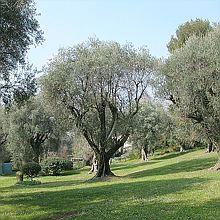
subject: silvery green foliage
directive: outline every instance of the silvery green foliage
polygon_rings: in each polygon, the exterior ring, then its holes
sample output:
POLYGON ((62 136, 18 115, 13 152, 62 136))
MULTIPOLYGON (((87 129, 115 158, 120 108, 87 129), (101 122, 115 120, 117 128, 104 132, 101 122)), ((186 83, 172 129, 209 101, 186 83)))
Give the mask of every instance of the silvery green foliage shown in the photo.
POLYGON ((43 89, 45 97, 50 101, 54 103, 55 108, 62 108, 64 113, 66 110, 74 117, 76 125, 80 128, 90 145, 94 145, 97 151, 104 147, 106 151, 112 147, 112 145, 117 145, 124 137, 124 141, 129 136, 130 132, 131 123, 135 114, 138 112, 140 99, 144 96, 147 87, 150 83, 154 70, 154 60, 149 54, 147 48, 135 49, 131 44, 121 45, 115 42, 106 42, 95 39, 89 39, 89 41, 67 49, 60 50, 59 54, 54 59, 50 64, 46 76, 43 81, 43 89))
POLYGON ((27 70, 25 66, 25 68, 22 67, 26 65, 26 55, 31 45, 36 45, 40 44, 43 40, 42 35, 43 33, 40 29, 38 21, 36 19, 37 14, 35 4, 33 0, 1 0, 0 3, 0 101, 8 105, 11 101, 13 95, 15 94, 16 98, 20 101, 21 98, 25 98, 30 95, 30 91, 32 93, 33 89, 23 87, 25 80, 31 80, 27 78, 23 79, 21 78, 26 75, 27 70))
POLYGON ((215 144, 219 147, 220 141, 220 64, 220 28, 216 27, 215 29, 203 38, 198 38, 194 37, 190 38, 186 45, 169 57, 162 69, 163 83, 163 88, 165 92, 173 101, 183 117, 189 118, 196 122, 200 123, 208 136, 212 139, 215 144))
POLYGON ((8 117, 8 138, 9 142, 8 143, 10 151, 11 152, 13 161, 19 166, 25 162, 29 162, 35 160, 37 163, 39 158, 45 150, 43 145, 46 140, 51 137, 51 136, 55 131, 55 123, 54 119, 50 113, 45 110, 42 104, 41 100, 33 97, 27 101, 24 105, 20 106, 13 105, 10 110, 8 117))
POLYGON ((159 105, 149 102, 144 102, 141 106, 138 114, 135 121, 134 131, 132 135, 132 139, 134 143, 134 145, 138 145, 139 147, 144 148, 149 152, 153 149, 159 146, 162 147, 163 143, 164 142, 169 138, 171 129, 172 129, 172 123, 171 116, 165 111, 161 105, 159 105))
POLYGON ((213 30, 213 27, 208 20, 199 19, 197 18, 198 19, 188 21, 183 24, 179 26, 176 32, 176 36, 172 36, 168 44, 167 43, 167 47, 170 53, 174 53, 175 50, 179 49, 185 45, 190 37, 195 36, 199 37, 203 37, 212 30, 213 30))

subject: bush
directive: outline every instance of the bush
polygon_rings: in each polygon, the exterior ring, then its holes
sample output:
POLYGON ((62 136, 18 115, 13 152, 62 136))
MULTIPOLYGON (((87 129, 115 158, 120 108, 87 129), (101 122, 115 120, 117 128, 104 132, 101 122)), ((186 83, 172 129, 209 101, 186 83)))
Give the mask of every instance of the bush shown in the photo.
POLYGON ((72 162, 58 157, 51 157, 44 160, 41 165, 42 167, 42 171, 44 175, 58 175, 63 171, 67 170, 71 170, 73 167, 73 166, 72 162))
POLYGON ((33 178, 37 176, 41 170, 41 166, 37 163, 33 162, 28 162, 30 163, 25 163, 27 164, 23 165, 21 170, 23 174, 27 175, 28 177, 32 179, 33 178))
POLYGON ((64 170, 72 170, 73 169, 73 165, 72 161, 63 159, 63 162, 64 170))

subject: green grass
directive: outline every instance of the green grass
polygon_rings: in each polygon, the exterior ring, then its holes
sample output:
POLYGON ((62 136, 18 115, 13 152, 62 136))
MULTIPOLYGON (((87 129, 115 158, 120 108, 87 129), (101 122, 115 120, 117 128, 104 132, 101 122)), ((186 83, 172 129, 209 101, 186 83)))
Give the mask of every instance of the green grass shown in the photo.
POLYGON ((88 174, 88 168, 83 169, 79 172, 75 173, 68 173, 64 176, 54 177, 43 177, 37 178, 43 184, 32 186, 21 186, 15 185, 16 180, 14 176, 0 177, 0 219, 62 219, 86 219, 90 220, 107 219, 147 219, 151 220, 156 219, 166 219, 183 220, 187 219, 210 220, 215 220, 220 219, 220 173, 207 170, 216 163, 217 157, 215 153, 207 154, 202 150, 181 154, 175 153, 162 156, 158 156, 146 163, 135 161, 113 164, 113 170, 119 177, 107 181, 97 182, 85 182, 92 176, 88 174))

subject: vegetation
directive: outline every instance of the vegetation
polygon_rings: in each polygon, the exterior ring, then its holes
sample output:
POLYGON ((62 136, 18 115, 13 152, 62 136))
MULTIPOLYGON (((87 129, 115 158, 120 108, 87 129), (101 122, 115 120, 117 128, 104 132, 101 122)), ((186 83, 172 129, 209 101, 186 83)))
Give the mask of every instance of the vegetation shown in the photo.
POLYGON ((141 148, 141 154, 142 160, 148 161, 148 156, 149 154, 154 152, 156 148, 160 147, 161 149, 163 146, 165 141, 169 138, 171 130, 171 125, 172 123, 170 115, 163 108, 163 106, 154 104, 148 101, 144 103, 140 106, 140 110, 138 114, 134 123, 134 127, 131 139, 133 142, 135 148, 139 148, 139 151, 141 148))
POLYGON ((50 157, 46 159, 41 163, 42 169, 42 171, 44 175, 60 175, 61 172, 66 170, 70 170, 73 169, 73 165, 72 162, 61 158, 55 157, 50 157))
POLYGON ((47 150, 44 145, 45 141, 50 138, 53 133, 56 133, 57 136, 59 133, 56 129, 56 123, 53 116, 45 110, 41 100, 33 97, 20 107, 16 105, 12 106, 9 112, 8 133, 8 137, 9 141, 8 145, 12 155, 12 159, 17 166, 18 167, 27 162, 34 161, 39 163, 43 154, 45 154, 47 150))
POLYGON ((218 152, 220 151, 220 142, 219 138, 220 126, 220 92, 219 88, 220 84, 219 73, 219 53, 220 47, 219 43, 220 35, 220 28, 218 27, 202 38, 193 38, 180 50, 169 57, 161 71, 164 81, 163 86, 165 94, 172 98, 172 101, 175 106, 176 110, 180 114, 182 118, 190 119, 201 126, 208 139, 215 144, 218 152))
POLYGON ((25 164, 24 164, 21 169, 22 173, 32 180, 32 179, 38 175, 41 170, 41 166, 38 163, 34 162, 30 162, 25 164))
POLYGON ((179 26, 176 32, 176 37, 174 36, 172 36, 167 46, 168 49, 170 53, 174 53, 175 51, 176 50, 181 48, 186 44, 190 37, 196 36, 197 37, 203 37, 209 32, 214 29, 213 28, 213 27, 208 20, 197 19, 195 20, 187 21, 187 22, 179 26))
POLYGON ((18 93, 19 89, 18 87, 20 76, 20 71, 17 72, 19 65, 24 67, 25 70, 26 61, 25 57, 28 50, 31 45, 37 45, 43 41, 42 35, 42 31, 40 29, 38 21, 36 19, 36 9, 33 1, 31 0, 20 1, 16 0, 1 0, 0 3, 1 18, 0 31, 1 35, 0 42, 0 96, 1 100, 7 104, 8 100, 8 93, 10 89, 12 93, 15 88, 18 93))
POLYGON ((61 50, 51 63, 48 68, 47 74, 43 81, 43 92, 45 97, 49 103, 53 102, 53 107, 62 109, 62 115, 66 110, 66 114, 74 118, 74 124, 78 127, 93 150, 98 161, 98 168, 97 177, 113 175, 110 169, 109 161, 118 149, 123 146, 131 133, 132 122, 139 110, 139 104, 150 82, 154 69, 154 59, 150 56, 148 51, 144 48, 137 50, 129 44, 123 46, 115 42, 103 42, 96 39, 90 39, 89 41, 66 50, 61 50))
POLYGON ((12 162, 17 175, 0 177, 0 219, 126 219, 205 219, 210 220, 219 219, 220 179, 219 173, 213 171, 220 170, 220 42, 220 26, 201 19, 191 20, 179 26, 176 32, 176 36, 172 36, 167 46, 170 53, 169 57, 163 61, 152 57, 145 47, 137 49, 130 43, 123 45, 113 41, 101 41, 95 38, 66 49, 60 49, 58 53, 49 63, 43 76, 37 81, 37 71, 26 61, 26 54, 31 45, 37 45, 43 41, 42 32, 36 19, 36 8, 33 0, 0 0, 0 173, 6 174, 7 166, 2 166, 3 162, 12 162), (143 162, 138 161, 135 153, 141 151, 143 162), (87 167, 77 168, 77 164, 92 165, 92 170, 87 167), (219 155, 217 164, 211 169, 218 157, 212 153, 215 149, 219 155), (197 146, 208 147, 208 151, 198 150, 197 146), (94 174, 88 182, 88 172, 94 174), (153 97, 147 95, 148 91, 153 91, 153 97), (24 174, 28 177, 29 181, 23 181, 24 174), (123 163, 118 163, 122 159, 128 160, 123 163), (117 157, 120 159, 110 160, 117 157))
POLYGON ((15 180, 14 176, 1 177, 0 194, 1 207, 0 212, 0 219, 57 219, 61 218, 68 219, 121 219, 179 219, 183 220, 190 219, 197 220, 204 219, 211 220, 218 219, 220 215, 219 205, 220 193, 220 176, 208 170, 216 161, 216 153, 204 154, 204 150, 199 150, 186 153, 174 153, 161 156, 155 156, 151 161, 142 163, 135 161, 130 161, 123 163, 117 163, 113 165, 112 169, 119 177, 103 181, 87 182, 89 168, 82 169, 79 174, 72 172, 72 175, 67 175, 55 177, 53 176, 36 178, 43 184, 35 186, 14 186, 15 180))

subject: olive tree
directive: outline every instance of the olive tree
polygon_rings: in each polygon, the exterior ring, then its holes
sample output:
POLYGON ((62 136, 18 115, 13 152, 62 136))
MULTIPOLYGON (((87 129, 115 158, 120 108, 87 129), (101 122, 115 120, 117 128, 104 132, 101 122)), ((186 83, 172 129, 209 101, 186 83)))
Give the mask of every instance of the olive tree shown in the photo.
POLYGON ((26 62, 26 54, 29 49, 31 45, 37 45, 43 41, 42 34, 43 34, 40 29, 39 24, 36 18, 37 16, 35 5, 33 0, 1 0, 0 3, 0 98, 2 103, 8 104, 11 100, 13 93, 19 98, 24 95, 24 90, 19 90, 21 89, 18 85, 21 79, 20 75, 22 75, 24 71, 27 71, 26 62))
POLYGON ((27 51, 31 45, 35 44, 39 44, 42 40, 42 32, 40 29, 38 21, 36 19, 36 9, 33 0, 1 0, 0 3, 0 34, 0 76, 7 80, 8 76, 8 73, 16 68, 18 64, 23 64, 25 61, 25 56, 27 51))
POLYGON ((51 113, 45 110, 40 99, 35 97, 31 97, 26 103, 21 106, 13 105, 10 109, 9 113, 8 132, 8 147, 12 155, 12 160, 20 166, 24 163, 34 161, 38 163, 40 162, 40 158, 44 152, 44 144, 46 140, 51 137, 52 134, 56 131, 55 126, 56 122, 51 113))
POLYGON ((182 117, 188 118, 195 122, 200 124, 209 138, 216 146, 219 154, 220 150, 220 135, 219 137, 220 129, 220 79, 219 75, 220 67, 220 28, 217 27, 203 38, 194 37, 188 40, 187 44, 182 48, 169 57, 162 69, 162 85, 165 95, 169 97, 182 117))
POLYGON ((203 37, 212 30, 213 30, 213 26, 211 24, 208 20, 199 19, 197 18, 198 19, 188 21, 181 25, 180 25, 176 31, 176 35, 171 37, 170 41, 169 42, 167 45, 167 47, 170 53, 174 53, 175 51, 175 50, 179 49, 185 45, 189 39, 190 37, 195 36, 199 37, 203 37))
POLYGON ((153 152, 157 145, 158 146, 162 146, 164 141, 166 140, 169 135, 170 129, 171 131, 172 122, 170 117, 166 111, 165 111, 161 105, 153 103, 149 101, 141 104, 140 110, 136 118, 135 123, 134 129, 132 135, 132 139, 133 143, 139 147, 141 151, 141 159, 145 161, 149 160, 148 159, 149 153, 153 152))
POLYGON ((61 50, 59 53, 49 65, 47 75, 44 79, 42 88, 46 98, 50 101, 54 103, 54 107, 62 106, 63 112, 66 110, 70 116, 74 118, 74 123, 80 130, 94 152, 98 161, 98 171, 95 177, 100 177, 113 175, 110 169, 109 160, 119 148, 123 146, 130 134, 133 120, 139 109, 139 104, 141 99, 144 95, 154 70, 154 60, 145 48, 136 50, 131 44, 121 45, 115 42, 106 42, 95 39, 91 39, 86 42, 67 49, 61 50))
POLYGON ((173 106, 170 106, 170 115, 172 118, 172 125, 171 138, 173 139, 175 147, 179 147, 180 151, 181 152, 192 148, 198 143, 202 144, 203 142, 202 138, 203 140, 204 133, 200 124, 198 123, 194 123, 193 121, 186 117, 181 117, 181 116, 178 111, 174 111, 177 110, 174 108, 173 110, 173 106))

